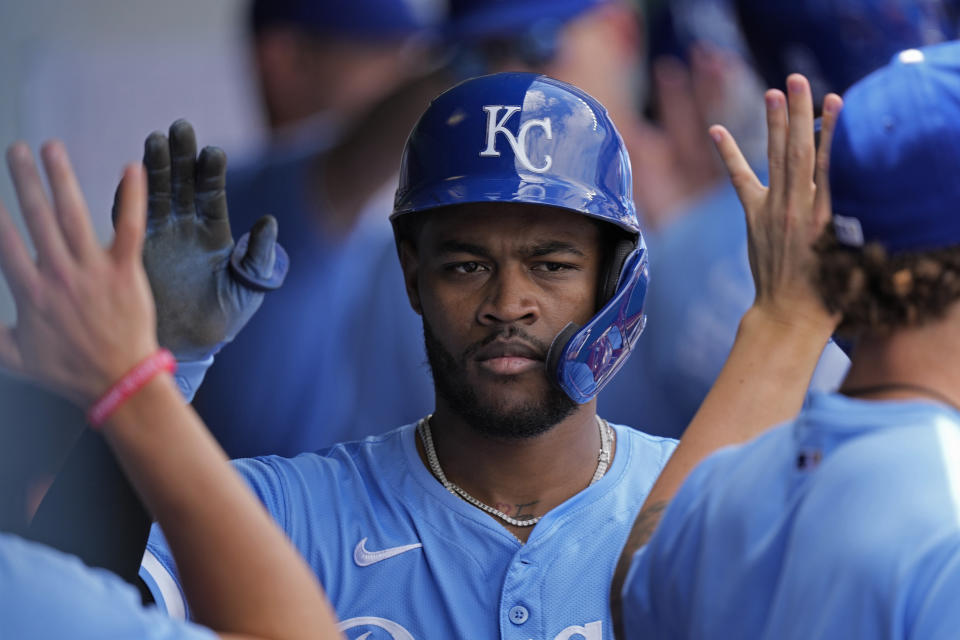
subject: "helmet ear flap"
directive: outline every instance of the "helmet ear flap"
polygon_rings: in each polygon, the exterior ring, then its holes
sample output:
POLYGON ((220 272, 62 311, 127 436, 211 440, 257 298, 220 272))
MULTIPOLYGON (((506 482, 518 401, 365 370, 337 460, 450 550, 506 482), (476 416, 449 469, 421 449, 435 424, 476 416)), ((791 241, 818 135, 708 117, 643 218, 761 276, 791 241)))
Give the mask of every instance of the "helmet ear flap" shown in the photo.
POLYGON ((563 351, 567 344, 580 328, 580 325, 570 321, 554 339, 550 346, 545 359, 545 367, 550 381, 559 386, 559 381, 558 372, 563 351))
POLYGON ((602 308, 614 295, 625 263, 628 257, 637 247, 636 239, 619 236, 614 243, 610 254, 604 265, 599 282, 597 308, 602 308))
POLYGON ((625 261, 610 259, 610 288, 612 295, 585 325, 568 324, 554 339, 546 358, 547 376, 577 403, 582 404, 591 401, 617 372, 629 356, 645 326, 643 308, 649 277, 647 253, 642 237, 638 236, 635 242, 616 243, 610 258, 617 258, 625 245, 635 247, 625 261))
MULTIPOLYGON (((619 234, 611 241, 612 247, 604 262, 599 282, 598 291, 597 308, 602 309, 613 297, 616 291, 623 268, 629 256, 636 250, 638 242, 636 238, 628 237, 619 234)), ((549 379, 559 385, 559 370, 561 357, 567 344, 582 327, 570 321, 553 340, 546 356, 545 364, 549 379)))

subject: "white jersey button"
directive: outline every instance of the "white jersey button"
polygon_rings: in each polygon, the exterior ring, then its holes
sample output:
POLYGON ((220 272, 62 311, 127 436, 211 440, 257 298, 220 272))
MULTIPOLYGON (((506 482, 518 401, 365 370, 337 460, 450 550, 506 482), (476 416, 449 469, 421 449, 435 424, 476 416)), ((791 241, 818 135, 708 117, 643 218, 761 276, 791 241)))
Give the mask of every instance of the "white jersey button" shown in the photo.
POLYGON ((521 625, 526 622, 529 617, 529 613, 527 609, 520 605, 518 605, 511 608, 508 613, 509 618, 511 622, 517 625, 521 625))

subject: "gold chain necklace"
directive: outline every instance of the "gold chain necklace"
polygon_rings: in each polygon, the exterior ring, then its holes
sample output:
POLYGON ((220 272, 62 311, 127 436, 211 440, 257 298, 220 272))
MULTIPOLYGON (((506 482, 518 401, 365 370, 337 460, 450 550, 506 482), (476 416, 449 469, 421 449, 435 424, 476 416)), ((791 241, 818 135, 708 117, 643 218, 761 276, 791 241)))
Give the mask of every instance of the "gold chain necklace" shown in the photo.
MULTIPOLYGON (((516 527, 527 527, 535 525, 543 516, 538 516, 524 520, 516 519, 497 509, 475 498, 446 477, 440 465, 433 441, 430 423, 432 413, 419 421, 417 429, 423 443, 428 463, 433 474, 450 493, 459 497, 478 508, 516 527)), ((588 486, 592 486, 604 475, 609 466, 611 455, 610 451, 612 439, 611 430, 606 421, 596 416, 600 434, 601 443, 596 470, 588 486)))

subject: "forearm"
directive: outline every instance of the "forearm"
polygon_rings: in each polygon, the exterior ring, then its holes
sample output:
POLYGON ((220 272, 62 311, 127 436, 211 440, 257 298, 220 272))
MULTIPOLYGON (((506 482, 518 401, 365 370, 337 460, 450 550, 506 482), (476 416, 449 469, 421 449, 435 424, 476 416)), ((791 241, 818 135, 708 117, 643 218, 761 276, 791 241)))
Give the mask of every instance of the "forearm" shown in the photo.
POLYGON ((183 404, 171 377, 162 374, 123 404, 108 420, 102 431, 144 503, 160 522, 176 560, 183 587, 196 620, 221 631, 275 638, 316 637, 325 630, 333 630, 333 616, 312 574, 302 562, 297 553, 244 484, 194 412, 183 404))

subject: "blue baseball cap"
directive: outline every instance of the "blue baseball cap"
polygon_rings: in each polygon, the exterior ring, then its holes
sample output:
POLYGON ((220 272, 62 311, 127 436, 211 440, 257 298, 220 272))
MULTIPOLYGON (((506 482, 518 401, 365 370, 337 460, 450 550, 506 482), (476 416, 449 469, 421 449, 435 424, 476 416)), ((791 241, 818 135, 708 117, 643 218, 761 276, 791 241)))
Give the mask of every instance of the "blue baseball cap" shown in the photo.
POLYGON ((283 24, 296 26, 316 33, 371 40, 376 39, 401 38, 420 33, 437 26, 446 15, 446 0, 351 0, 347 1, 327 0, 254 0, 250 12, 251 25, 254 32, 270 26, 283 24))
POLYGON ((834 224, 839 242, 849 246, 860 246, 868 242, 878 242, 891 252, 932 250, 960 244, 960 45, 960 41, 900 52, 891 62, 854 85, 846 94, 831 148, 830 183, 834 224))
POLYGON ((817 99, 829 92, 841 93, 870 72, 882 66, 898 51, 935 44, 958 37, 955 16, 951 16, 950 0, 731 0, 735 6, 741 27, 752 52, 755 66, 769 87, 783 87, 787 76, 795 72, 808 76, 817 99))
POLYGON ((448 16, 445 29, 445 38, 454 42, 466 40, 473 41, 522 34, 541 29, 543 24, 561 25, 588 10, 609 2, 611 0, 450 0, 448 16))

